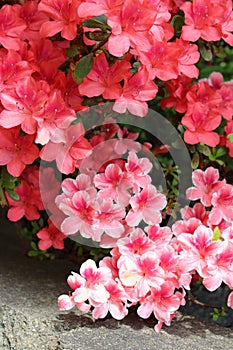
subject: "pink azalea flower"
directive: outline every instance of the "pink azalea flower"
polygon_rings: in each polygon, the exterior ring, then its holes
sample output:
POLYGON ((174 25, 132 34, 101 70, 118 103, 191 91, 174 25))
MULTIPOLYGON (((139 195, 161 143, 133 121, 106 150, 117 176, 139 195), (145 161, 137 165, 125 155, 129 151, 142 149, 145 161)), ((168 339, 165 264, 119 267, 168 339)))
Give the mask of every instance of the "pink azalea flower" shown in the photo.
POLYGON ((179 46, 180 51, 178 60, 178 64, 179 74, 183 74, 191 78, 198 78, 199 74, 198 68, 193 64, 197 63, 200 57, 200 54, 198 50, 198 46, 194 44, 188 43, 187 42, 182 40, 183 39, 176 39, 175 44, 179 46))
POLYGON ((136 256, 134 255, 139 255, 139 256, 147 252, 155 250, 154 249, 154 247, 151 243, 151 242, 146 235, 142 229, 136 227, 130 235, 124 238, 119 239, 117 242, 117 246, 121 255, 125 255, 127 256, 131 255, 136 256))
MULTIPOLYGON (((91 305, 86 303, 87 302, 81 302, 79 303, 74 301, 74 299, 73 295, 64 295, 64 294, 59 296, 58 301, 58 306, 60 310, 71 310, 74 306, 78 306, 77 307, 80 311, 85 313, 89 311, 91 307, 91 305)), ((71 275, 68 276, 67 281, 67 282, 71 289, 75 290, 85 285, 85 279, 76 273, 71 271, 71 275)))
POLYGON ((186 96, 188 102, 187 106, 188 106, 186 114, 182 117, 182 124, 187 128, 184 135, 184 139, 186 143, 192 144, 196 144, 202 142, 207 145, 214 147, 219 143, 220 139, 218 134, 214 130, 220 125, 221 121, 221 112, 219 112, 218 106, 222 103, 222 99, 220 94, 213 89, 206 81, 201 81, 199 84, 195 83, 192 86, 186 96))
POLYGON ((72 300, 74 299, 69 296, 64 294, 58 297, 58 306, 61 311, 66 311, 70 310, 75 306, 75 302, 72 300))
POLYGON ((126 60, 120 61, 116 61, 116 63, 110 66, 108 62, 104 53, 102 53, 94 58, 93 66, 89 74, 84 78, 82 83, 79 86, 79 91, 82 96, 86 96, 90 97, 102 95, 105 99, 115 99, 119 97, 122 92, 122 88, 120 83, 127 75, 131 75, 129 71, 132 65, 126 60))
POLYGON ((213 291, 220 287, 223 281, 227 286, 228 284, 230 288, 233 288, 233 243, 229 242, 226 247, 220 253, 213 256, 208 259, 208 266, 212 268, 211 269, 210 275, 204 278, 203 281, 204 286, 210 291, 213 291))
POLYGON ((125 153, 129 150, 130 151, 138 152, 141 148, 141 147, 140 143, 135 141, 138 138, 139 134, 137 133, 129 132, 127 128, 123 127, 125 128, 121 129, 119 128, 117 135, 118 139, 115 146, 115 150, 119 155, 123 155, 125 153))
POLYGON ((78 83, 77 85, 72 77, 70 72, 69 71, 67 75, 61 71, 57 71, 60 73, 55 75, 54 80, 55 78, 55 87, 60 89, 61 92, 65 102, 67 106, 71 107, 75 112, 84 111, 88 109, 88 107, 82 105, 83 99, 80 95, 79 90, 78 83))
POLYGON ((19 201, 15 201, 7 195, 8 203, 10 207, 7 214, 8 219, 14 222, 18 221, 24 216, 30 221, 39 219, 40 215, 39 211, 44 209, 40 196, 39 188, 38 190, 29 185, 25 180, 21 180, 20 186, 15 189, 21 199, 19 201))
POLYGON ((41 0, 38 6, 38 10, 43 13, 50 17, 53 21, 47 21, 43 23, 40 29, 40 33, 41 37, 53 36, 61 31, 61 36, 67 40, 72 40, 76 38, 77 32, 77 24, 81 24, 81 20, 78 15, 77 11, 81 1, 71 0, 66 1, 62 0, 41 0))
POLYGON ((89 299, 90 302, 102 303, 106 303, 109 298, 109 292, 105 289, 104 285, 106 285, 112 278, 111 270, 106 267, 99 267, 98 269, 94 261, 90 259, 86 260, 81 266, 80 270, 80 274, 84 281, 85 282, 72 293, 75 303, 80 303, 84 302, 89 299))
POLYGON ((116 247, 117 242, 122 238, 127 237, 133 230, 134 229, 130 227, 126 224, 125 220, 121 220, 121 224, 123 225, 124 229, 124 231, 121 230, 121 233, 119 237, 116 237, 110 236, 104 233, 101 238, 100 244, 99 242, 100 247, 107 248, 111 248, 116 247))
POLYGON ((233 99, 233 88, 229 85, 225 84, 221 86, 222 87, 218 90, 217 90, 218 92, 221 96, 223 101, 221 106, 219 106, 220 113, 221 113, 224 118, 225 119, 230 122, 232 121, 233 99))
POLYGON ((76 178, 76 179, 67 178, 63 180, 62 185, 62 190, 66 196, 71 197, 78 191, 84 191, 88 192, 93 198, 96 194, 96 190, 93 186, 91 179, 88 175, 80 173, 76 178))
POLYGON ((158 11, 156 5, 146 0, 137 0, 133 2, 133 4, 131 0, 126 0, 123 2, 121 14, 120 12, 118 16, 113 17, 108 20, 108 24, 112 27, 112 33, 108 41, 107 48, 111 54, 117 57, 121 57, 128 51, 130 47, 137 48, 143 51, 149 50, 150 45, 149 40, 150 36, 149 32, 155 21, 156 16, 158 11))
POLYGON ((96 16, 105 14, 107 18, 111 18, 111 16, 115 16, 116 14, 120 13, 121 9, 122 6, 124 1, 122 0, 85 0, 80 4, 78 9, 78 13, 81 18, 84 18, 96 16))
POLYGON ((25 76, 30 76, 33 71, 33 70, 28 61, 22 59, 21 55, 17 52, 13 50, 7 50, 9 51, 1 50, 0 51, 0 92, 1 92, 7 89, 12 88, 12 86, 17 84, 17 82, 21 79, 25 79, 25 76))
POLYGON ((16 51, 20 49, 20 38, 21 34, 26 28, 27 27, 25 21, 21 18, 20 17, 21 6, 17 4, 18 5, 4 5, 0 10, 0 20, 1 24, 0 33, 0 41, 1 45, 7 49, 12 49, 16 51))
POLYGON ((105 198, 109 198, 118 202, 125 206, 129 204, 130 195, 128 191, 132 186, 127 177, 124 171, 116 164, 109 164, 106 168, 104 173, 99 174, 95 175, 94 179, 94 183, 97 188, 100 189, 100 193, 101 197, 105 198))
POLYGON ((210 223, 213 224, 218 225, 222 219, 232 222, 233 220, 233 186, 230 184, 225 184, 225 183, 213 194, 212 198, 211 203, 213 207, 210 213, 209 218, 210 223))
POLYGON ((52 90, 44 106, 43 114, 38 114, 33 117, 37 122, 37 134, 35 142, 44 145, 48 143, 58 128, 65 129, 70 125, 70 123, 76 119, 75 111, 67 106, 66 105, 59 90, 52 90))
POLYGON ((165 226, 163 227, 158 226, 160 225, 153 225, 145 228, 145 232, 147 232, 148 238, 151 240, 149 241, 153 241, 157 249, 163 248, 164 246, 169 244, 171 240, 172 236, 172 233, 170 228, 165 226))
POLYGON ((68 198, 62 194, 56 198, 56 202, 59 208, 68 216, 61 225, 61 230, 64 234, 69 235, 75 235, 79 232, 84 237, 88 238, 92 238, 97 241, 100 241, 101 231, 93 228, 94 218, 96 216, 96 212, 93 208, 92 203, 93 200, 90 195, 85 191, 79 191, 74 194, 72 198, 68 198))
POLYGON ((158 192, 156 188, 152 185, 148 185, 148 187, 144 188, 140 193, 133 196, 129 202, 132 208, 128 213, 126 217, 126 221, 129 226, 137 226, 143 219, 148 225, 158 224, 162 219, 160 211, 165 208, 166 204, 166 198, 163 194, 158 192))
POLYGON ((163 284, 164 280, 164 273, 163 269, 159 265, 159 259, 157 253, 153 252, 148 252, 138 256, 139 255, 133 256, 129 255, 129 256, 124 255, 120 257, 118 261, 119 275, 120 280, 123 286, 130 287, 134 287, 139 298, 144 297, 151 289, 153 287, 155 288, 163 284))
POLYGON ((121 221, 125 216, 125 208, 113 203, 112 199, 103 199, 101 195, 97 198, 93 204, 93 208, 97 211, 93 223, 93 227, 95 227, 99 232, 104 233, 112 237, 117 238, 121 237, 124 232, 124 227, 121 221))
POLYGON ((195 218, 200 220, 201 221, 203 225, 207 226, 207 224, 209 212, 206 211, 205 206, 201 203, 196 203, 193 207, 193 208, 186 206, 180 210, 183 220, 187 220, 191 218, 195 218))
POLYGON ((149 79, 148 72, 142 67, 135 75, 129 76, 124 79, 124 83, 123 90, 121 96, 117 98, 113 106, 113 110, 119 113, 125 113, 127 110, 134 115, 141 117, 145 117, 148 111, 148 104, 144 101, 152 100, 156 96, 158 89, 157 85, 153 81, 149 79))
POLYGON ((22 173, 25 168, 27 164, 32 164, 35 159, 39 157, 39 151, 34 142, 34 135, 28 135, 20 136, 20 127, 16 127, 9 129, 5 129, 0 126, 0 165, 7 165, 7 169, 9 173, 15 177, 19 177, 22 173))
MULTIPOLYGON (((167 325, 170 325, 173 314, 177 311, 180 306, 181 302, 179 297, 177 293, 174 293, 174 285, 170 282, 165 282, 159 287, 155 288, 151 288, 151 292, 140 302, 140 305, 137 311, 138 315, 144 319, 149 317, 153 312, 155 317, 160 321, 158 322, 163 322, 167 325)), ((160 326, 158 330, 161 328, 160 326)))
POLYGON ((180 220, 176 221, 172 227, 172 230, 174 234, 178 237, 179 235, 184 233, 193 234, 195 231, 202 223, 199 219, 195 218, 191 218, 184 221, 180 220))
POLYGON ((134 187, 135 193, 138 189, 138 187, 146 187, 150 184, 151 180, 151 179, 148 174, 151 170, 153 166, 151 162, 150 162, 148 158, 138 158, 136 153, 131 151, 128 156, 127 161, 126 165, 125 163, 125 168, 132 184, 134 185, 134 187))
POLYGON ((51 40, 47 39, 42 39, 38 40, 30 40, 30 52, 32 56, 31 59, 31 64, 39 74, 40 78, 46 80, 51 84, 53 82, 55 77, 58 73, 58 67, 62 65, 66 60, 65 50, 56 46, 56 42, 52 42, 51 40))
POLYGON ((56 160, 57 167, 61 173, 66 174, 73 173, 77 166, 77 160, 83 159, 89 156, 92 152, 92 148, 90 144, 84 136, 85 131, 82 124, 78 123, 79 124, 72 125, 67 128, 63 129, 57 128, 55 132, 52 136, 51 140, 43 149, 41 153, 41 159, 49 161, 56 160))
POLYGON ((224 240, 229 241, 231 241, 233 244, 233 222, 230 224, 231 225, 221 231, 221 236, 224 240))
POLYGON ((86 313, 90 310, 91 307, 92 306, 84 302, 80 303, 75 302, 73 296, 65 295, 63 294, 58 297, 58 306, 61 311, 66 311, 71 310, 74 306, 78 306, 77 307, 81 312, 86 313))
POLYGON ((151 46, 149 50, 139 52, 139 57, 141 62, 145 66, 149 73, 149 77, 152 81, 156 77, 164 81, 177 78, 179 74, 178 65, 178 60, 180 52, 179 46, 173 42, 159 41, 155 41, 151 46), (164 64, 165 60, 169 66, 169 71, 164 64))
POLYGON ((0 98, 4 109, 0 114, 0 125, 6 128, 11 128, 15 126, 21 125, 22 130, 26 133, 31 135, 36 133, 37 129, 37 122, 34 116, 43 114, 45 105, 48 99, 48 94, 50 90, 49 86, 46 82, 42 81, 35 81, 32 77, 28 76, 23 79, 19 80, 16 86, 0 94, 0 98))
POLYGON ((200 276, 204 277, 208 277, 209 273, 212 269, 208 265, 208 259, 213 256, 221 253, 224 247, 224 243, 221 241, 213 241, 213 232, 210 228, 200 225, 193 234, 185 233, 180 234, 177 238, 178 241, 181 245, 180 260, 180 264, 188 271, 196 270, 200 276))
POLYGON ((218 24, 220 20, 224 15, 225 5, 215 1, 216 0, 193 0, 193 3, 186 2, 179 8, 184 11, 185 15, 185 24, 182 28, 182 38, 187 41, 197 41, 200 37, 207 41, 213 41, 220 40, 221 36, 220 32, 218 28, 218 24))
POLYGON ((27 27, 26 28, 21 34, 21 39, 25 40, 30 40, 37 41, 38 39, 38 33, 43 23, 48 21, 49 19, 47 15, 38 11, 38 3, 37 1, 29 0, 31 1, 27 1, 21 6, 20 17, 24 20, 27 27))
POLYGON ((187 77, 181 74, 178 78, 170 81, 166 82, 165 87, 169 94, 169 96, 162 99, 161 102, 161 106, 162 108, 167 107, 174 107, 174 108, 177 112, 182 113, 186 112, 187 108, 187 100, 186 95, 190 88, 190 84, 192 80, 192 79, 187 77))
POLYGON ((92 301, 92 305, 96 307, 94 309, 92 313, 92 314, 95 319, 102 318, 106 317, 108 310, 112 316, 113 317, 118 320, 120 320, 124 318, 128 313, 128 311, 125 304, 126 304, 127 300, 126 294, 124 289, 119 282, 120 281, 116 282, 112 280, 110 280, 106 285, 105 283, 105 288, 109 295, 107 302, 103 303, 97 303, 94 301, 92 301))
POLYGON ((211 206, 212 202, 212 198, 215 192, 219 190, 226 183, 225 180, 221 181, 219 181, 219 174, 218 169, 216 169, 212 167, 208 167, 205 171, 203 171, 199 169, 195 170, 192 174, 192 180, 195 187, 193 187, 189 188, 186 192, 187 198, 191 200, 195 200, 200 199, 204 206, 208 207, 211 206))
POLYGON ((232 35, 233 27, 233 18, 232 5, 231 0, 228 0, 224 3, 226 3, 226 10, 223 17, 222 16, 221 25, 221 36, 223 40, 231 46, 233 46, 233 33, 232 35))
POLYGON ((37 236, 40 240, 38 244, 39 249, 42 250, 46 250, 50 248, 50 247, 54 247, 56 249, 64 249, 64 239, 67 237, 59 231, 50 219, 48 222, 49 226, 46 228, 44 228, 37 232, 37 236))

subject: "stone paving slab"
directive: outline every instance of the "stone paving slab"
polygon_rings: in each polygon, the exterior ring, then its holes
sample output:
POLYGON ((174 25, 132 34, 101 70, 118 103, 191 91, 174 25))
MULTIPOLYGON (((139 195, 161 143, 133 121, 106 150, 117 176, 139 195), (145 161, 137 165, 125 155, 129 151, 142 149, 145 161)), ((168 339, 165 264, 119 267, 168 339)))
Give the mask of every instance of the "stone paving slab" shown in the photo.
POLYGON ((171 327, 164 327, 159 335, 153 331, 154 319, 143 320, 132 313, 120 322, 110 318, 94 322, 90 315, 81 315, 76 312, 60 312, 57 307, 57 296, 68 291, 66 279, 71 270, 77 270, 73 263, 67 260, 45 261, 41 262, 24 256, 22 247, 14 226, 2 218, 0 213, 0 323, 0 350, 10 350, 103 350, 174 350, 220 350, 233 349, 233 328, 224 328, 197 321, 193 317, 179 315, 173 322, 171 327))

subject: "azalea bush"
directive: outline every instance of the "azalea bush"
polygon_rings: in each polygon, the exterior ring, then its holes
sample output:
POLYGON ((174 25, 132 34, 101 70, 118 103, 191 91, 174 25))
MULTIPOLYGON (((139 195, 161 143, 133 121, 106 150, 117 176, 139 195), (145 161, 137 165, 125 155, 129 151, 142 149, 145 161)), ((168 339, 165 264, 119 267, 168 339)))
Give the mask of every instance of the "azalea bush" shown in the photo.
POLYGON ((225 305, 233 309, 233 187, 232 183, 233 161, 233 76, 233 22, 232 1, 208 0, 100 0, 31 0, 26 1, 1 1, 0 56, 1 63, 0 76, 0 203, 7 208, 7 218, 16 223, 20 235, 27 247, 29 256, 52 259, 63 254, 81 264, 79 271, 72 272, 67 281, 71 291, 57 298, 60 310, 69 310, 75 307, 82 312, 92 312, 94 319, 103 318, 109 313, 118 320, 123 319, 134 305, 140 318, 148 318, 152 313, 156 320, 155 330, 159 332, 163 324, 169 325, 180 307, 186 304, 195 282, 212 292, 225 285, 230 289, 225 305))

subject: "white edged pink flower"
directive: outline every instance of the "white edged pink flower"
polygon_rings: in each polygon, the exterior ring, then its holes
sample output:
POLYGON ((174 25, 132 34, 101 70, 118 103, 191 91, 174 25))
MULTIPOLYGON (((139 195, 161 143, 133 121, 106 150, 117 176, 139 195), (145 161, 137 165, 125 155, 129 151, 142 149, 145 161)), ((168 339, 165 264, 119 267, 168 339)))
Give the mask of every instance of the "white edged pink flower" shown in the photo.
POLYGON ((161 210, 165 208, 167 202, 165 197, 162 193, 158 192, 156 188, 152 185, 148 185, 147 187, 143 189, 140 193, 134 195, 130 200, 130 204, 132 208, 128 213, 126 217, 126 221, 129 226, 137 226, 142 220, 146 223, 150 225, 157 224, 161 222, 162 218, 161 214, 161 210))
POLYGON ((200 199, 203 204, 207 207, 211 206, 212 202, 212 197, 214 193, 226 183, 225 180, 221 181, 219 181, 219 174, 218 169, 216 169, 212 167, 208 167, 205 171, 203 171, 199 169, 195 170, 192 175, 192 180, 195 187, 193 187, 189 188, 186 192, 187 198, 191 200, 195 200, 200 199))
POLYGON ((170 324, 175 312, 177 311, 181 304, 181 300, 178 294, 174 292, 174 285, 170 282, 164 282, 162 285, 156 288, 152 288, 150 293, 144 298, 143 298, 137 311, 139 316, 145 319, 149 317, 153 312, 157 319, 161 322, 165 323, 166 325, 170 325, 170 324))
POLYGON ((215 192, 212 197, 211 203, 213 207, 209 215, 209 221, 211 224, 218 225, 221 221, 222 219, 228 221, 232 222, 233 220, 233 186, 230 184, 225 184, 215 192))
POLYGON ((133 229, 132 233, 126 237, 122 238, 117 241, 117 246, 121 255, 127 255, 127 256, 131 255, 136 256, 134 255, 139 255, 139 256, 147 252, 155 250, 154 249, 154 247, 152 243, 148 238, 144 231, 139 228, 135 228, 137 229, 133 229))
POLYGON ((109 236, 116 238, 120 238, 124 231, 124 226, 121 222, 125 215, 125 208, 117 204, 114 204, 111 199, 103 199, 99 195, 93 204, 93 208, 95 209, 96 213, 93 222, 93 227, 103 234, 105 232, 109 236))
POLYGON ((151 287, 157 287, 161 285, 164 281, 164 273, 163 269, 159 265, 159 258, 156 252, 149 252, 139 256, 121 256, 118 261, 119 274, 119 278, 123 286, 130 287, 134 287, 137 293, 138 297, 142 297, 146 295, 150 291, 151 287))
POLYGON ((112 277, 111 270, 106 267, 101 267, 97 268, 96 264, 93 260, 89 259, 81 265, 80 270, 80 276, 85 280, 84 284, 82 284, 77 288, 75 290, 72 294, 75 303, 81 303, 86 301, 89 299, 90 304, 92 300, 102 303, 106 302, 108 300, 109 294, 104 286, 112 277))
POLYGON ((151 170, 153 165, 152 164, 147 158, 138 158, 136 153, 131 151, 128 156, 127 161, 125 165, 126 170, 131 182, 135 185, 136 189, 138 187, 146 187, 150 182, 151 184, 151 179, 148 175, 148 174, 151 170))
POLYGON ((209 228, 201 224, 194 232, 193 234, 185 233, 181 233, 177 238, 181 248, 180 257, 180 264, 186 271, 186 272, 194 270, 198 272, 200 276, 205 277, 209 276, 209 272, 213 271, 213 267, 208 265, 208 259, 216 255, 221 253, 224 247, 224 242, 220 241, 213 241, 213 231, 209 228))
POLYGON ((231 242, 225 242, 226 244, 225 248, 218 254, 217 254, 213 256, 208 259, 208 266, 211 267, 211 271, 209 272, 209 276, 205 277, 204 276, 203 282, 204 286, 210 291, 213 291, 220 287, 222 283, 223 282, 229 286, 231 288, 233 288, 233 243, 231 242))
POLYGON ((132 186, 126 174, 120 167, 118 164, 109 164, 106 168, 104 173, 97 174, 94 178, 94 184, 99 190, 100 188, 100 193, 103 198, 110 198, 117 201, 123 205, 127 206, 129 202, 130 196, 129 190, 132 186))
POLYGON ((127 298, 126 293, 119 281, 109 280, 109 281, 106 285, 105 283, 105 288, 109 294, 108 300, 104 303, 100 303, 93 301, 92 300, 92 304, 94 307, 92 314, 95 319, 107 317, 106 316, 109 311, 110 313, 115 319, 120 320, 124 318, 128 313, 128 310, 126 306, 127 298))

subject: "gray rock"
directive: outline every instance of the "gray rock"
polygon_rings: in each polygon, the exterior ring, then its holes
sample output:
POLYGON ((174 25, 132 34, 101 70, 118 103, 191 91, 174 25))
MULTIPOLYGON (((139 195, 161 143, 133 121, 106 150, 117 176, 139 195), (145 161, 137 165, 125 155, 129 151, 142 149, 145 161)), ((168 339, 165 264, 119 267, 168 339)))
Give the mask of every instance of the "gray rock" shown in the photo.
POLYGON ((140 350, 153 350, 157 349, 164 350, 190 350, 194 349, 209 350, 233 349, 233 329, 220 327, 198 321, 192 316, 183 316, 179 312, 171 327, 164 327, 159 335, 153 331, 153 327, 156 322, 153 318, 142 320, 133 312, 122 321, 117 321, 109 317, 103 320, 94 321, 90 315, 82 315, 78 312, 60 312, 57 307, 57 296, 68 291, 66 279, 72 269, 77 272, 78 268, 71 262, 66 260, 44 261, 40 262, 26 257, 23 252, 23 248, 16 232, 14 225, 1 218, 0 227, 1 242, 0 251, 0 350, 93 350, 97 349, 106 350, 140 350))

